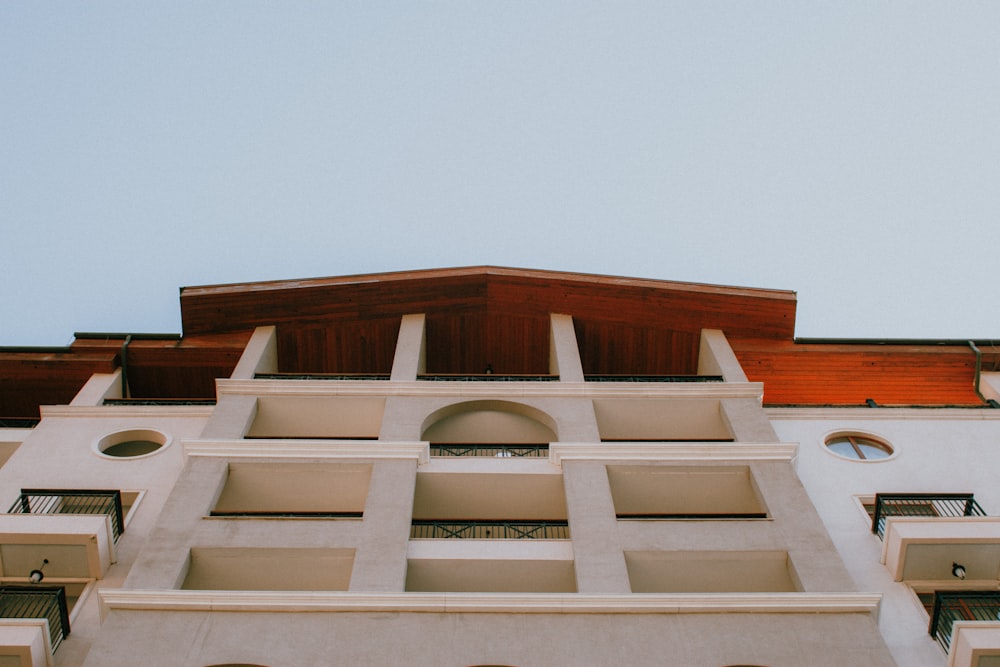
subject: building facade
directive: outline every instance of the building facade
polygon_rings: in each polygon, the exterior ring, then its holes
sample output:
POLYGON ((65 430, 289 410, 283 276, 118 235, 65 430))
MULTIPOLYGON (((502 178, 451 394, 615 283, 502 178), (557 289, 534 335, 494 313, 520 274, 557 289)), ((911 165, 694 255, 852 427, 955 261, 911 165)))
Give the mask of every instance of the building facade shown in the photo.
POLYGON ((517 665, 991 665, 1000 651, 999 604, 983 592, 996 591, 1000 566, 996 484, 996 350, 980 341, 801 341, 794 339, 794 293, 489 267, 185 288, 180 295, 184 335, 80 333, 68 348, 0 348, 0 499, 11 508, 0 516, 0 665, 517 665), (967 593, 955 603, 938 593, 967 593), (936 614, 941 633, 927 631, 936 614))

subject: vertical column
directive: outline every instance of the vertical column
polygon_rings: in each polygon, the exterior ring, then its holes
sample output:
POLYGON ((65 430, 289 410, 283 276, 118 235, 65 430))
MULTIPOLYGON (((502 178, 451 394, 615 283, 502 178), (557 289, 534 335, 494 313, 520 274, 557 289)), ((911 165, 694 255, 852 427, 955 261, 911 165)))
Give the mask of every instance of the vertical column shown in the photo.
POLYGON ((425 371, 426 355, 426 339, 425 314, 409 314, 403 316, 401 321, 390 379, 394 381, 416 381, 418 374, 425 371))
POLYGON ((721 375, 726 382, 748 382, 747 378, 724 334, 721 330, 711 329, 702 329, 697 372, 704 375, 721 375))
POLYGON ((382 460, 374 463, 365 507, 362 531, 356 551, 349 591, 369 591, 400 592, 405 589, 407 562, 407 552, 413 508, 417 462, 413 460, 382 460))
POLYGON ((570 315, 560 314, 550 314, 550 372, 559 375, 561 382, 584 382, 584 375, 572 318, 570 315))
POLYGON ((93 374, 71 401, 70 406, 101 406, 105 398, 121 396, 122 387, 121 382, 121 369, 119 368, 112 373, 106 374, 93 374))
POLYGON ((257 397, 250 395, 220 395, 217 403, 200 436, 203 439, 235 439, 242 438, 252 425, 257 413, 257 397))
POLYGON ((256 328, 232 374, 230 379, 253 379, 256 373, 278 373, 276 331, 276 326, 262 326, 256 328))
POLYGON ((588 461, 564 461, 563 466, 568 515, 573 544, 578 593, 591 593, 627 594, 631 592, 624 555, 618 539, 616 517, 608 477, 603 463, 588 461))
POLYGON ((228 471, 228 463, 224 458, 190 457, 187 462, 160 513, 154 528, 146 540, 146 545, 155 545, 155 548, 142 549, 137 559, 131 568, 124 584, 124 588, 153 589, 165 589, 180 588, 187 574, 191 541, 205 513, 213 507, 226 482, 228 471))
POLYGON ((774 443, 779 441, 778 437, 765 413, 757 400, 749 398, 732 398, 720 400, 721 417, 736 442, 774 443))

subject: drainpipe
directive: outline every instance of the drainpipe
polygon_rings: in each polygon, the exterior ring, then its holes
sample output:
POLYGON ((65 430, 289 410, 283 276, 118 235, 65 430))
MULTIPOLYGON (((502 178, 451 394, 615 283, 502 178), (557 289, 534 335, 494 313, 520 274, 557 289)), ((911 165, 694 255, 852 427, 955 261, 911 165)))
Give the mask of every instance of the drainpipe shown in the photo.
MULTIPOLYGON (((128 346, 132 339, 132 334, 127 334, 121 347, 121 363, 122 399, 128 399, 128 364, 127 362, 128 346)), ((977 365, 977 389, 978 387, 978 363, 977 365)))
POLYGON ((983 395, 980 390, 981 370, 982 354, 979 348, 975 345, 974 341, 969 340, 968 345, 975 354, 976 358, 975 368, 974 387, 975 392, 979 399, 984 403, 991 404, 983 395))

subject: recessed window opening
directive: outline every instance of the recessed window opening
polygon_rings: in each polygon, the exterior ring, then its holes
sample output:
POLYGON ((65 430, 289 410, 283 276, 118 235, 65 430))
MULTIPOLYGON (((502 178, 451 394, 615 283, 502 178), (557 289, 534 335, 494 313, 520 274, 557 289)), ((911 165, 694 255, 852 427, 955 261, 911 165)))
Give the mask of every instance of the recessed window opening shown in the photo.
POLYGON ((149 429, 129 429, 106 435, 95 442, 94 447, 95 451, 102 456, 112 458, 136 458, 148 456, 158 452, 167 447, 171 442, 169 436, 157 430, 149 429))
POLYGON ((857 460, 877 460, 889 458, 894 452, 893 448, 888 444, 871 436, 849 433, 844 434, 837 434, 828 438, 825 443, 828 450, 840 457, 857 460))

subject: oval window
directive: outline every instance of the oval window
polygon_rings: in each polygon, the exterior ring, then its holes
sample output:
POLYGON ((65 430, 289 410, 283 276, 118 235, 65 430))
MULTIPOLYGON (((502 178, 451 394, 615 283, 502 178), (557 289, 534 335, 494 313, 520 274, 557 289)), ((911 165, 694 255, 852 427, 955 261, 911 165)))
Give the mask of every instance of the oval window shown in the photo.
POLYGON ((893 453, 893 448, 887 443, 872 436, 848 433, 834 435, 828 438, 825 443, 828 450, 841 457, 856 460, 877 460, 889 458, 893 453))
POLYGON ((105 436, 96 441, 94 447, 97 453, 105 457, 116 458, 135 458, 149 456, 161 450, 170 444, 170 438, 165 434, 159 431, 151 429, 131 429, 113 433, 105 436))

